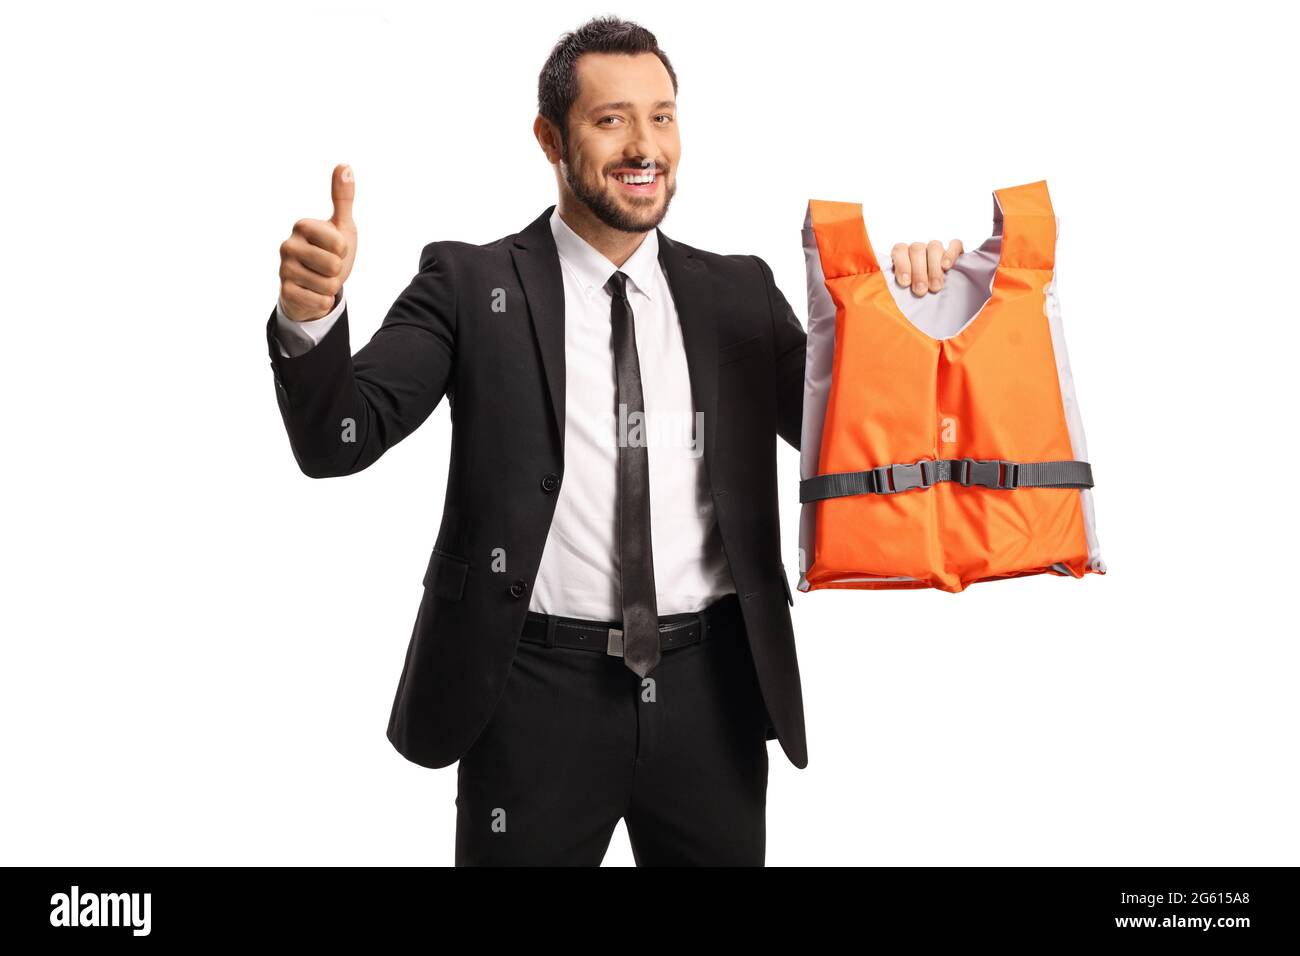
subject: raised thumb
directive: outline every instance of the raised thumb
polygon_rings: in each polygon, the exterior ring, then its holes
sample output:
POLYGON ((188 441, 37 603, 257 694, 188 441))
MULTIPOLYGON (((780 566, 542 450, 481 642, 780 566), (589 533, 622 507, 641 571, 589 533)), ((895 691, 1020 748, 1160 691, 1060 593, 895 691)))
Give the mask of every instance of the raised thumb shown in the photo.
POLYGON ((331 220, 338 228, 352 227, 352 207, 355 190, 352 168, 345 164, 340 164, 333 169, 331 190, 333 206, 333 213, 331 220))

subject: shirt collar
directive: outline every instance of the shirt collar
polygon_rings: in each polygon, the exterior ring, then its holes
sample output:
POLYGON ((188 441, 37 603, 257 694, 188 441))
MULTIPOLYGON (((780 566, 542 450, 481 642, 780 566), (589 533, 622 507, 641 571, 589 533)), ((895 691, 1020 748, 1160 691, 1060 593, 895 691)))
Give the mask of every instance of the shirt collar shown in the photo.
POLYGON ((656 228, 648 231, 640 245, 620 268, 574 231, 560 217, 557 206, 549 220, 559 257, 572 268, 588 291, 601 291, 615 271, 623 271, 636 289, 649 298, 654 299, 653 286, 654 270, 660 268, 658 260, 658 232, 656 228))

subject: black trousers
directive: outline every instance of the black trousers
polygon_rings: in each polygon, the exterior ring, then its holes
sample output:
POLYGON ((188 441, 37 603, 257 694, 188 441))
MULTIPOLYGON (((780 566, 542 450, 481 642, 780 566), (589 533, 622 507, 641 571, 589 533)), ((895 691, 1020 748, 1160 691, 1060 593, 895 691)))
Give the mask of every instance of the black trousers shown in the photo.
POLYGON ((624 818, 637 866, 764 865, 768 757, 765 736, 767 717, 735 594, 720 599, 735 611, 702 642, 665 650, 657 667, 644 682, 617 657, 597 651, 520 642, 503 695, 486 728, 458 764, 456 865, 599 866, 618 821, 624 818))

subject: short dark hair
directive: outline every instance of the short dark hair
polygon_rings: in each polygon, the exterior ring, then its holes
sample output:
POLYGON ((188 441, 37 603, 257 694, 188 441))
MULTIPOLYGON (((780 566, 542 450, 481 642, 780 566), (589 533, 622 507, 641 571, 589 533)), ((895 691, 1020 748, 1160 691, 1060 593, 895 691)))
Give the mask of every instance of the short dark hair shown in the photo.
POLYGON ((592 52, 634 54, 652 53, 659 57, 671 78, 675 97, 677 93, 677 78, 667 55, 660 49, 653 33, 637 24, 614 16, 597 16, 575 30, 563 34, 552 50, 539 75, 538 82, 538 113, 559 127, 563 147, 566 154, 568 147, 567 115, 578 96, 577 61, 582 54, 592 52))

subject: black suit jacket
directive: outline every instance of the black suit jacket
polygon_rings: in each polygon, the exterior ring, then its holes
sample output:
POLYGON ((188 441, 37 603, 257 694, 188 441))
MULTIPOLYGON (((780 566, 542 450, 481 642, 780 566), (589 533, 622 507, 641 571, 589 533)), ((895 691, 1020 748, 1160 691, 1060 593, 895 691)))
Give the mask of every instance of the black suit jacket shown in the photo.
MULTIPOLYGON (((549 224, 552 205, 522 231, 483 245, 441 240, 424 246, 417 273, 365 347, 351 355, 346 311, 317 346, 299 357, 282 358, 274 337, 275 311, 267 322, 267 341, 282 418, 299 468, 310 477, 340 476, 363 470, 422 423, 446 394, 453 424, 445 505, 386 735, 404 757, 426 767, 444 767, 458 760, 474 742, 495 709, 513 660, 564 472, 565 373, 564 300, 560 263, 549 224), (491 569, 496 548, 504 548, 508 572, 491 569), (343 441, 345 418, 355 422, 353 441, 343 441)), ((672 240, 658 231, 660 253, 681 322, 695 409, 703 412, 704 457, 722 541, 741 607, 769 719, 767 739, 777 738, 795 767, 807 765, 801 686, 789 608, 794 600, 780 554, 776 460, 777 435, 799 447, 806 335, 764 261, 753 255, 715 255, 672 240)))

